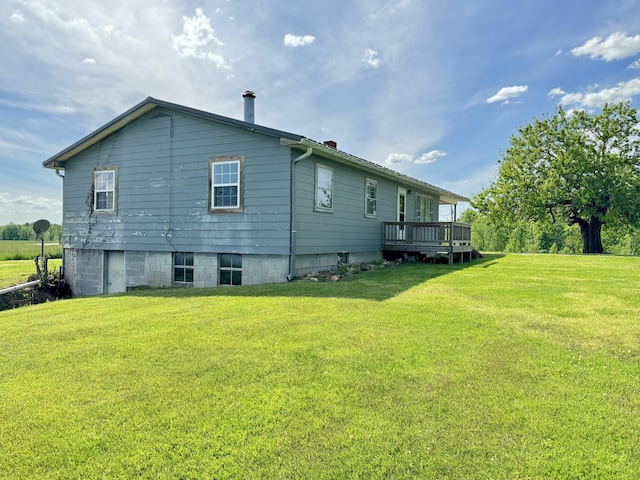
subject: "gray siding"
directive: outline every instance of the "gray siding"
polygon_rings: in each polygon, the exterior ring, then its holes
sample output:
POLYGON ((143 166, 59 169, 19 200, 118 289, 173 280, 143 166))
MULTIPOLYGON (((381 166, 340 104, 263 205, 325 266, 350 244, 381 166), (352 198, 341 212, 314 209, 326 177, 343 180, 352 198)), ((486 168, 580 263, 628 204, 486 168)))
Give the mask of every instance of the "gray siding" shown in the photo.
MULTIPOLYGON (((398 188, 412 188, 365 171, 313 155, 296 165, 296 211, 297 251, 298 255, 323 254, 344 252, 380 252, 382 248, 382 222, 397 222, 397 202, 398 188), (333 213, 315 211, 315 167, 317 163, 333 169, 333 213), (375 218, 365 217, 365 185, 366 177, 377 181, 377 212, 375 218)), ((434 192, 424 191, 416 192, 414 188, 406 198, 407 221, 415 221, 415 202, 416 194, 430 195, 434 200, 434 215, 438 219, 438 195, 434 192)))
POLYGON ((64 188, 64 243, 66 248, 105 249, 144 251, 230 252, 252 254, 288 254, 290 209, 289 185, 290 151, 278 143, 280 139, 170 111, 159 117, 157 109, 66 162, 64 188), (244 209, 242 213, 209 213, 209 156, 241 155, 245 156, 244 175, 244 209), (118 167, 117 214, 91 214, 91 192, 93 169, 99 166, 118 167))

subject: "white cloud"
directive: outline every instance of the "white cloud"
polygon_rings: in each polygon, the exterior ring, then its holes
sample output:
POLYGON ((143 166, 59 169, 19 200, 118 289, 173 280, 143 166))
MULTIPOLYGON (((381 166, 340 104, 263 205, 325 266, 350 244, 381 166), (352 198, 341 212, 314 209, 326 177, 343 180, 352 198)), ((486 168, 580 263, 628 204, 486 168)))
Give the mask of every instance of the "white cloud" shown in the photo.
POLYGON ((24 17, 22 13, 23 12, 17 11, 19 12, 14 12, 10 17, 10 21, 11 21, 17 24, 21 24, 24 23, 24 17))
POLYGON ((364 56, 363 62, 364 62, 371 66, 375 68, 378 68, 380 64, 380 59, 376 57, 378 56, 378 52, 375 51, 371 49, 367 48, 365 52, 365 58, 364 56))
POLYGON ((17 220, 12 215, 13 212, 20 212, 20 222, 31 222, 44 217, 53 223, 60 223, 61 219, 62 203, 61 199, 26 194, 13 196, 7 193, 0 192, 0 221, 0 225, 4 225, 17 220))
POLYGON ((83 63, 90 65, 96 65, 97 62, 96 61, 94 58, 85 58, 83 61, 83 63))
POLYGON ((633 69, 640 69, 640 59, 637 59, 626 68, 633 69))
POLYGON ((549 91, 548 96, 552 97, 557 96, 565 95, 566 93, 565 91, 558 87, 556 87, 549 91))
POLYGON ((505 103, 509 103, 509 99, 517 97, 528 90, 528 85, 523 85, 521 86, 516 86, 504 87, 499 90, 496 94, 489 98, 485 100, 485 103, 493 103, 501 101, 505 103))
POLYGON ((582 45, 571 50, 571 53, 575 56, 581 56, 586 55, 594 59, 602 59, 606 61, 617 60, 640 54, 640 34, 633 36, 628 36, 623 32, 615 32, 605 39, 596 36, 588 40, 582 45))
POLYGON ((401 153, 393 153, 389 155, 385 161, 385 165, 412 164, 426 164, 435 162, 437 158, 442 157, 446 155, 446 153, 438 150, 433 150, 417 157, 413 155, 401 153))
POLYGON ((209 47, 213 44, 219 47, 225 44, 217 38, 214 30, 211 25, 210 18, 206 16, 201 8, 196 8, 194 17, 183 17, 183 33, 173 37, 173 47, 178 53, 182 57, 186 58, 190 57, 208 60, 214 63, 218 68, 227 69, 231 69, 230 65, 221 53, 211 51, 209 47))
POLYGON ((292 47, 297 47, 311 44, 315 41, 315 37, 311 35, 298 36, 291 34, 286 34, 283 41, 285 46, 292 47))
POLYGON ((578 108, 595 108, 601 106, 605 103, 616 103, 631 100, 635 95, 640 95, 640 78, 635 78, 628 81, 618 83, 615 87, 604 89, 597 91, 580 92, 576 93, 564 93, 558 102, 564 106, 570 106, 578 108))

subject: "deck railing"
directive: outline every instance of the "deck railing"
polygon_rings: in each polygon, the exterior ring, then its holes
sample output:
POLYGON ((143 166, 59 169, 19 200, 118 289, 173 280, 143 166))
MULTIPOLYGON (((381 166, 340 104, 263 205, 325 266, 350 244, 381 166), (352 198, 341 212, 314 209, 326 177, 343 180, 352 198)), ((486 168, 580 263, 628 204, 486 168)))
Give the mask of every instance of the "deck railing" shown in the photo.
POLYGON ((383 222, 383 242, 384 246, 400 245, 409 245, 413 244, 425 246, 446 246, 450 247, 471 245, 471 225, 454 222, 383 222))

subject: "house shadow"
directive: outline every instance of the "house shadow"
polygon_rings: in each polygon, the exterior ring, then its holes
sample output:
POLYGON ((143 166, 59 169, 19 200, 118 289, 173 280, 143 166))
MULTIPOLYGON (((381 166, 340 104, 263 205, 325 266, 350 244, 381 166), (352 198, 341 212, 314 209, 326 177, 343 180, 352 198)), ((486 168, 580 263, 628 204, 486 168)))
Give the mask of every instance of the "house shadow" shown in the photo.
POLYGON ((442 276, 470 268, 487 268, 494 264, 497 259, 505 255, 491 254, 471 261, 451 265, 445 264, 407 263, 379 268, 371 271, 365 271, 343 278, 338 281, 312 281, 299 278, 285 284, 246 285, 233 287, 181 288, 137 289, 120 295, 148 297, 182 298, 205 297, 288 297, 313 298, 338 298, 383 301, 393 298, 416 286, 442 276))

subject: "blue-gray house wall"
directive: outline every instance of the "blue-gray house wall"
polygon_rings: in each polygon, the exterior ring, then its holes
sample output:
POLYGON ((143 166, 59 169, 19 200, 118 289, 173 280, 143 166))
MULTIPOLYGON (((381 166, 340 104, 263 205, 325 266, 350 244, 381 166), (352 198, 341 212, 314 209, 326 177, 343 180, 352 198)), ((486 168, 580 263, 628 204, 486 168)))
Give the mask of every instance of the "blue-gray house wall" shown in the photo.
POLYGON ((172 252, 191 252, 195 253, 194 286, 217 286, 217 257, 219 253, 243 253, 243 284, 285 281, 288 272, 290 205, 290 148, 281 145, 277 138, 167 110, 156 109, 65 162, 63 228, 63 244, 65 251, 65 275, 76 295, 91 295, 108 291, 106 251, 125 251, 125 267, 134 263, 137 268, 128 268, 125 276, 126 288, 141 286, 171 286, 173 273, 172 252), (209 157, 244 155, 244 206, 242 213, 209 213, 209 157), (95 167, 117 167, 117 213, 91 213, 93 172, 95 167))
POLYGON ((64 274, 75 295, 84 296, 121 291, 142 286, 217 286, 219 282, 219 254, 242 254, 242 284, 285 282, 291 276, 336 267, 339 254, 347 254, 351 263, 382 257, 382 222, 397 221, 398 188, 406 188, 406 221, 415 221, 415 201, 417 193, 433 198, 432 219, 437 220, 439 198, 437 189, 378 167, 363 160, 351 161, 348 155, 310 141, 299 143, 302 137, 204 113, 150 99, 83 140, 54 157, 45 163, 46 167, 64 169, 63 206, 64 274), (210 158, 241 156, 244 162, 242 209, 239 213, 210 212, 210 158), (117 170, 116 208, 114 213, 93 212, 93 170, 106 167, 117 170), (315 208, 316 170, 317 163, 333 170, 332 212, 319 211, 315 208), (174 257, 175 252, 193 252, 193 282, 174 282, 174 257), (365 179, 377 181, 377 210, 373 219, 365 214, 365 179), (302 159, 307 144, 314 145, 312 154, 302 159))

